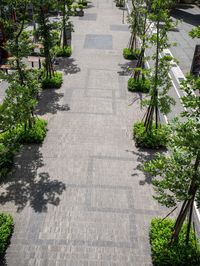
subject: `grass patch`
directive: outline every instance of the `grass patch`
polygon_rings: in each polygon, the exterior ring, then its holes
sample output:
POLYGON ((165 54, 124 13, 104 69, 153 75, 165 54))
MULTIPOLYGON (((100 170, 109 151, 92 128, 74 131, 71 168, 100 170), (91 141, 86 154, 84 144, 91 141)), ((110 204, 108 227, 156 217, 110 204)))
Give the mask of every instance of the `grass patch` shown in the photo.
POLYGON ((9 243, 12 233, 14 225, 13 219, 11 215, 4 213, 0 213, 0 256, 1 258, 4 254, 9 243))
POLYGON ((145 93, 149 92, 150 88, 150 81, 146 79, 139 79, 137 82, 132 76, 130 79, 129 77, 128 84, 128 90, 132 92, 141 92, 145 93))
POLYGON ((135 140, 137 146, 143 148, 149 148, 154 149, 165 148, 168 142, 169 138, 169 129, 167 125, 163 125, 157 129, 156 128, 155 124, 153 124, 152 130, 147 132, 143 122, 138 122, 133 125, 133 137, 135 140))
POLYGON ((199 242, 196 242, 195 233, 191 230, 190 240, 188 245, 186 246, 185 242, 186 230, 186 224, 184 224, 182 229, 180 233, 179 241, 170 246, 169 244, 171 237, 172 231, 175 221, 176 220, 171 219, 167 219, 163 220, 160 218, 154 218, 151 223, 150 234, 150 242, 151 246, 152 256, 153 265, 160 266, 200 266, 200 247, 199 242))
POLYGON ((123 51, 123 57, 128 60, 137 60, 139 56, 140 52, 140 51, 139 49, 133 50, 132 50, 128 48, 124 48, 123 51))
POLYGON ((53 74, 55 75, 50 78, 48 78, 44 77, 42 80, 42 87, 43 89, 54 88, 56 89, 61 87, 63 81, 62 77, 62 73, 58 72, 56 72, 53 74))

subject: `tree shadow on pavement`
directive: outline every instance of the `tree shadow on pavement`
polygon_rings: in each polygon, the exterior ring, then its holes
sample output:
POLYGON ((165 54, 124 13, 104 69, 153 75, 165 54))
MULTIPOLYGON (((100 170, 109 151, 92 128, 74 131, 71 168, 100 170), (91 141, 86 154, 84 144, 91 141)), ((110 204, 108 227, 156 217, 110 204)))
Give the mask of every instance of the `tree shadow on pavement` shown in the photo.
POLYGON ((43 172, 37 175, 37 170, 44 165, 43 160, 42 154, 39 150, 40 146, 38 145, 25 145, 21 151, 17 156, 15 160, 15 167, 12 173, 8 177, 7 179, 2 182, 2 192, 0 195, 0 201, 1 205, 3 205, 10 202, 14 202, 17 208, 17 212, 22 211, 28 203, 32 207, 35 212, 46 212, 49 203, 56 206, 58 206, 60 202, 59 194, 60 196, 66 188, 65 184, 57 180, 52 179, 47 172, 43 172))
POLYGON ((37 115, 43 115, 47 113, 56 114, 58 110, 59 111, 66 111, 70 110, 69 106, 67 105, 60 105, 59 102, 62 97, 64 97, 64 95, 63 93, 59 93, 57 89, 46 89, 42 91, 40 95, 38 104, 36 108, 35 113, 37 115))
MULTIPOLYGON (((154 158, 156 153, 160 153, 162 154, 166 153, 166 149, 161 149, 157 150, 149 149, 138 148, 135 150, 125 150, 130 153, 132 153, 135 157, 136 155, 137 160, 137 164, 135 168, 132 170, 137 171, 142 171, 145 177, 143 180, 139 180, 139 184, 142 185, 149 184, 149 186, 152 182, 152 176, 144 171, 143 169, 144 163, 149 161, 153 159, 154 158)), ((133 173, 132 176, 138 176, 138 173, 133 173)))
MULTIPOLYGON (((131 99, 130 100, 128 106, 131 106, 132 105, 139 100, 141 101, 148 97, 148 95, 140 92, 129 92, 135 96, 131 99)), ((142 105, 140 105, 140 109, 142 110, 143 109, 142 105)))
POLYGON ((186 23, 190 24, 194 26, 196 26, 200 25, 200 14, 192 14, 184 10, 178 9, 182 7, 177 7, 172 10, 171 9, 170 15, 174 18, 180 20, 181 20, 186 23))
POLYGON ((137 60, 132 60, 134 61, 125 62, 127 63, 119 64, 119 65, 121 69, 121 71, 118 71, 118 74, 121 76, 130 76, 133 72, 133 68, 135 68, 137 64, 137 60))
POLYGON ((81 71, 81 70, 75 62, 76 60, 72 58, 58 58, 57 61, 58 64, 56 66, 56 70, 58 70, 63 71, 66 75, 71 74, 76 74, 76 73, 81 71))

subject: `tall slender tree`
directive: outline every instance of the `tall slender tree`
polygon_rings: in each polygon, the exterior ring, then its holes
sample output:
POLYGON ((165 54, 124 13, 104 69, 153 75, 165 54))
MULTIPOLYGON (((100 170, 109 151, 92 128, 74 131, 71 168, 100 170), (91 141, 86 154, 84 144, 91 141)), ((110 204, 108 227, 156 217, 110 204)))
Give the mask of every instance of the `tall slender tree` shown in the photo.
POLYGON ((151 80, 150 99, 144 101, 144 105, 148 105, 147 111, 144 118, 144 124, 147 132, 152 130, 154 120, 157 129, 160 123, 159 116, 159 111, 164 114, 167 114, 170 110, 170 106, 176 102, 167 94, 171 86, 171 80, 168 75, 171 66, 170 62, 172 59, 172 57, 167 55, 160 57, 161 54, 165 48, 169 48, 170 46, 167 35, 168 31, 174 26, 172 19, 169 17, 169 12, 168 8, 171 1, 152 0, 151 11, 149 18, 155 23, 155 30, 149 39, 150 43, 155 47, 155 53, 152 58, 153 58, 155 63, 154 68, 152 71, 151 80))
POLYGON ((179 202, 183 202, 172 233, 171 243, 178 240, 179 234, 183 224, 188 214, 188 222, 186 238, 186 244, 188 244, 191 225, 194 201, 197 201, 198 206, 200 206, 200 97, 195 94, 200 87, 200 78, 188 77, 182 84, 182 89, 186 95, 181 98, 186 111, 182 112, 183 121, 176 120, 172 126, 172 133, 169 144, 170 152, 168 155, 162 155, 158 154, 154 160, 146 163, 144 169, 153 176, 157 177, 161 177, 154 180, 153 183, 156 193, 155 198, 163 205, 170 207, 175 207, 179 202))
POLYGON ((50 17, 49 12, 50 8, 54 8, 55 2, 51 0, 32 0, 32 1, 34 5, 34 9, 35 19, 38 24, 38 29, 39 35, 41 38, 42 43, 44 47, 45 65, 44 63, 45 69, 45 74, 46 78, 52 78, 53 75, 54 77, 53 60, 53 56, 51 52, 51 50, 55 45, 57 41, 57 39, 55 40, 54 30, 58 29, 57 28, 57 24, 52 22, 49 17, 50 17))

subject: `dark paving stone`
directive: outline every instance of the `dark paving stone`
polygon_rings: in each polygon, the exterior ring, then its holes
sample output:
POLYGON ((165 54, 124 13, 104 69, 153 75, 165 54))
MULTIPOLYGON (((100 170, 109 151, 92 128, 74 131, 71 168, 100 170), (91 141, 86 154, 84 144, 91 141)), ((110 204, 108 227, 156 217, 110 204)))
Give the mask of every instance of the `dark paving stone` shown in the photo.
POLYGON ((89 13, 87 14, 88 13, 84 14, 84 16, 83 17, 79 17, 79 20, 94 21, 98 20, 97 19, 97 14, 93 13, 89 13))
POLYGON ((113 31, 129 31, 129 29, 127 25, 110 25, 110 30, 113 31))
POLYGON ((98 34, 100 35, 94 34, 87 34, 85 39, 84 48, 91 49, 100 49, 111 50, 113 45, 112 44, 112 35, 104 35, 98 34))

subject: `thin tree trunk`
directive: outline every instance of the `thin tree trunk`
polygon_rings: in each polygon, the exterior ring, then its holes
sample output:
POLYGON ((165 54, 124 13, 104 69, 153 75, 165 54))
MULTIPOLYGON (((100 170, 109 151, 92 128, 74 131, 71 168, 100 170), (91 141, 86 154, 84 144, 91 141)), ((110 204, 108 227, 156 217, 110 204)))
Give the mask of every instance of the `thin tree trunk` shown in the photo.
MULTIPOLYGON (((173 242, 178 240, 179 234, 187 215, 190 209, 191 214, 192 216, 192 211, 193 205, 197 191, 199 187, 197 180, 198 174, 198 168, 200 164, 200 150, 197 154, 197 155, 194 166, 194 175, 191 182, 188 192, 188 197, 189 195, 190 199, 184 201, 180 212, 177 218, 173 231, 170 243, 172 244, 173 242)), ((190 226, 192 225, 189 225, 188 228, 188 235, 186 238, 186 244, 188 240, 189 242, 189 238, 190 226)), ((191 224, 191 222, 189 219, 189 223, 191 224)))
POLYGON ((192 218, 193 210, 194 200, 194 196, 192 199, 192 203, 190 209, 189 215, 187 228, 186 239, 186 245, 188 245, 189 241, 190 232, 191 228, 192 218))
POLYGON ((62 44, 63 50, 66 45, 67 47, 67 42, 66 27, 66 4, 64 0, 63 7, 63 43, 62 44))

